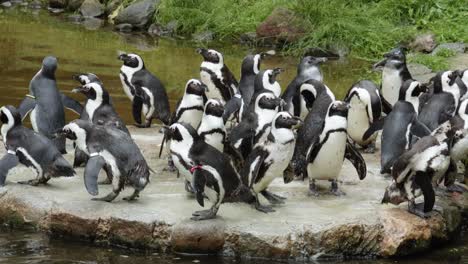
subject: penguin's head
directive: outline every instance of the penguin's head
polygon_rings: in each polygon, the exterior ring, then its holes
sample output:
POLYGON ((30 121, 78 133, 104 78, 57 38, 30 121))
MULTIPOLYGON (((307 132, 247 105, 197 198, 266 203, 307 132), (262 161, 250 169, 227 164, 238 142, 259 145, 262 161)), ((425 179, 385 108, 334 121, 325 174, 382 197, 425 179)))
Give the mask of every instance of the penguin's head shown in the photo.
POLYGON ((23 124, 22 123, 21 116, 19 112, 14 106, 10 105, 7 105, 0 108, 0 120, 2 124, 7 126, 11 128, 12 127, 23 124))
POLYGON ((303 58, 302 58, 300 63, 298 67, 297 73, 298 75, 309 76, 309 77, 317 80, 322 81, 322 76, 319 68, 320 64, 321 64, 327 61, 328 59, 324 57, 319 57, 307 56, 303 58))
POLYGON ((93 100, 103 101, 104 99, 107 101, 109 96, 108 94, 101 84, 97 83, 89 83, 81 86, 77 87, 72 90, 73 93, 81 93, 85 95, 88 99, 93 100))
POLYGON ((41 71, 42 71, 42 74, 50 78, 54 79, 55 77, 55 72, 57 68, 58 64, 57 60, 55 57, 51 56, 48 56, 43 59, 41 71))
POLYGON ((348 113, 350 107, 349 104, 343 101, 335 101, 333 102, 332 102, 329 108, 329 112, 328 115, 331 116, 337 115, 340 116, 347 117, 348 113))
POLYGON ((284 71, 282 68, 273 68, 275 69, 270 69, 265 71, 265 75, 264 78, 268 77, 268 81, 270 84, 274 84, 276 81, 277 76, 284 71))
POLYGON ((422 94, 428 92, 428 86, 427 84, 423 84, 417 81, 410 79, 405 81, 400 89, 399 98, 399 100, 402 100, 409 101, 409 98, 417 98, 422 94))
POLYGON ((59 133, 69 139, 74 141, 77 140, 85 141, 86 140, 86 136, 88 132, 92 127, 92 123, 88 121, 79 119, 77 119, 64 126, 59 133))
POLYGON ((275 118, 273 120, 272 127, 276 129, 282 129, 280 128, 291 129, 300 127, 303 123, 299 117, 292 116, 289 112, 284 111, 276 114, 275 118))
POLYGON ((205 115, 210 115, 218 117, 222 117, 224 112, 224 106, 220 100, 214 99, 210 99, 206 102, 204 111, 205 115))
POLYGON ((223 55, 219 52, 215 50, 212 49, 198 48, 196 50, 197 54, 198 53, 203 57, 204 61, 209 62, 215 64, 223 64, 223 55))
POLYGON ((138 69, 142 69, 144 68, 144 64, 143 60, 139 55, 130 53, 129 54, 123 53, 121 53, 118 57, 118 59, 123 61, 123 65, 128 67, 138 69))
POLYGON ((168 127, 165 131, 165 135, 168 140, 173 140, 179 142, 187 140, 191 141, 197 138, 198 138, 198 136, 197 132, 191 125, 187 123, 182 122, 180 123, 175 123, 168 127))
POLYGON ((80 73, 72 75, 72 78, 77 81, 82 85, 83 85, 94 82, 102 84, 101 80, 94 74, 92 73, 80 73))
POLYGON ((206 85, 201 82, 200 80, 195 79, 191 79, 186 83, 185 92, 187 94, 191 94, 201 96, 203 96, 208 89, 206 85))
POLYGON ((273 110, 280 106, 282 103, 282 99, 276 96, 271 92, 268 91, 261 94, 256 98, 256 109, 264 109, 273 110))
POLYGON ((276 77, 282 72, 283 72, 283 69, 279 68, 274 68, 276 69, 269 69, 260 71, 256 76, 254 82, 255 91, 258 91, 263 89, 274 90, 275 86, 279 87, 279 83, 276 81, 276 77))
POLYGON ((390 203, 396 205, 398 205, 406 201, 407 201, 407 199, 405 194, 396 184, 394 180, 386 189, 384 195, 384 196, 381 202, 383 204, 390 203))
POLYGON ((384 54, 384 57, 388 60, 392 60, 399 61, 403 62, 406 61, 406 54, 405 56, 406 49, 403 47, 397 47, 388 52, 384 54))

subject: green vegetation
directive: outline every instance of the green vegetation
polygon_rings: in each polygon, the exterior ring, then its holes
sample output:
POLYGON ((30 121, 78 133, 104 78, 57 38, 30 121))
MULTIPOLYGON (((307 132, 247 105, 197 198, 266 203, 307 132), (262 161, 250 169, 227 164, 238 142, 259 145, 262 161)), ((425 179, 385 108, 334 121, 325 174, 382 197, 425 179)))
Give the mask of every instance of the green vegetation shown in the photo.
MULTIPOLYGON (((408 43, 416 34, 431 32, 435 33, 439 42, 468 41, 468 0, 362 0, 349 1, 341 0, 317 1, 307 0, 207 0, 162 0, 159 13, 156 17, 161 23, 166 23, 172 20, 178 20, 178 34, 190 34, 207 30, 213 31, 219 40, 236 40, 241 33, 255 31, 257 25, 265 19, 275 7, 282 6, 291 9, 310 23, 306 35, 297 42, 283 47, 284 51, 296 55, 301 54, 310 47, 318 47, 326 49, 348 48, 352 57, 368 59, 379 59, 383 53, 400 43, 408 43)), ((444 57, 438 58, 430 58, 424 59, 435 61, 444 57)))

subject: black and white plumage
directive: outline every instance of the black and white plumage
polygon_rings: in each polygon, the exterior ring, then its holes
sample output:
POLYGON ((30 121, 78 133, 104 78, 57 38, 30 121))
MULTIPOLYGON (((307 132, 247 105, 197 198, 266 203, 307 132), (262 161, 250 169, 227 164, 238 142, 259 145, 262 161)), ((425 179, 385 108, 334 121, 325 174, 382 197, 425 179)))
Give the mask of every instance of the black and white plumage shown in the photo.
POLYGON ((456 73, 464 84, 466 88, 467 86, 468 88, 468 69, 463 69, 465 70, 457 70, 456 73))
POLYGON ((118 59, 123 61, 123 64, 120 70, 120 77, 124 91, 132 102, 132 111, 135 122, 138 127, 149 127, 154 118, 161 120, 164 124, 168 125, 170 120, 170 108, 167 94, 164 86, 158 78, 146 69, 142 58, 136 54, 127 54, 123 53, 118 56, 118 59), (142 112, 144 116, 144 122, 142 122, 141 117, 142 112))
POLYGON ((85 186, 88 192, 94 196, 98 194, 98 187, 97 182, 99 173, 102 168, 108 167, 107 173, 112 175, 112 182, 113 190, 107 195, 101 198, 93 198, 96 200, 110 202, 116 198, 126 185, 132 187, 134 190, 133 194, 123 200, 133 200, 140 196, 139 194, 149 182, 150 169, 147 164, 141 152, 129 134, 112 126, 100 126, 84 120, 75 120, 66 125, 61 132, 69 139, 75 141, 76 145, 89 156, 85 169, 84 176, 85 186))
POLYGON ((186 162, 185 164, 181 164, 190 174, 191 181, 196 198, 200 205, 204 207, 204 196, 208 197, 209 201, 213 204, 209 210, 194 212, 192 219, 197 220, 202 220, 215 218, 220 205, 224 202, 254 202, 253 196, 248 189, 242 183, 240 177, 229 158, 215 148, 205 142, 190 125, 182 123, 175 123, 169 127, 167 131, 168 139, 171 140, 171 148, 177 146, 177 149, 184 152, 173 152, 175 164, 186 162))
POLYGON ((347 132, 349 136, 354 142, 363 147, 364 147, 366 152, 373 153, 375 149, 375 139, 377 135, 376 133, 371 137, 363 141, 363 135, 373 122, 379 120, 382 116, 382 105, 378 88, 372 81, 367 80, 363 80, 354 84, 349 90, 344 100, 351 105, 348 114, 348 125, 347 132))
MULTIPOLYGON (((338 180, 344 159, 346 158, 351 161, 357 171, 358 175, 361 180, 365 178, 367 173, 366 165, 364 160, 357 150, 347 140, 347 116, 349 107, 347 103, 340 101, 334 101, 329 106, 324 119, 320 130, 314 137, 315 140, 307 147, 306 158, 307 166, 306 173, 309 179, 309 194, 317 197, 318 191, 314 181, 319 180, 327 180, 332 182, 331 191, 334 195, 341 195, 345 193, 338 189, 338 180)), ((311 125, 310 123, 305 125, 311 125)))
POLYGON ((200 81, 196 79, 190 79, 186 84, 185 91, 183 96, 178 103, 175 111, 172 115, 171 120, 171 124, 179 122, 184 122, 189 124, 193 127, 197 129, 200 124, 203 115, 205 102, 207 101, 206 96, 207 86, 200 81))
POLYGON ((384 101, 389 103, 392 106, 399 100, 400 88, 405 81, 412 79, 412 77, 407 67, 406 61, 406 57, 404 48, 396 48, 383 55, 385 58, 381 61, 373 65, 373 69, 383 67, 382 76, 382 85, 381 90, 384 101))
POLYGON ((77 81, 82 85, 84 85, 90 83, 98 83, 102 85, 103 84, 99 77, 93 73, 79 73, 73 75, 72 78, 77 81))
POLYGON ((325 58, 320 58, 309 56, 305 56, 307 57, 302 58, 298 66, 297 72, 296 76, 287 87, 281 97, 287 103, 286 109, 292 114, 296 116, 300 116, 301 114, 300 92, 300 88, 303 83, 309 79, 313 79, 322 82, 323 80, 323 76, 319 68, 320 64, 328 60, 325 58))
POLYGON ((206 103, 202 119, 197 131, 201 138, 208 144, 214 147, 221 152, 225 151, 224 150, 224 146, 226 139, 226 130, 225 125, 223 120, 223 116, 224 108, 220 100, 213 99, 209 99, 206 103))
POLYGON ((36 175, 35 179, 23 182, 31 185, 46 184, 51 177, 67 176, 66 177, 74 176, 75 172, 70 164, 65 159, 50 139, 30 129, 23 126, 21 120, 21 116, 18 110, 12 106, 5 106, 0 109, 1 133, 7 152, 5 156, 0 161, 0 185, 4 185, 8 171, 19 163, 31 168, 35 171, 36 175))
POLYGON ((295 142, 295 134, 293 129, 300 125, 302 122, 298 117, 294 117, 288 112, 279 112, 275 117, 272 123, 272 128, 267 140, 262 144, 257 144, 247 158, 244 166, 241 172, 242 179, 245 185, 249 187, 256 196, 257 202, 259 204, 258 195, 261 194, 273 204, 282 204, 285 199, 266 190, 274 179, 282 175, 289 164, 293 154, 295 142))
POLYGON ((55 72, 58 66, 56 57, 49 56, 44 58, 41 69, 31 80, 29 88, 29 94, 21 103, 18 109, 23 120, 30 111, 30 118, 34 131, 41 133, 53 141, 61 153, 66 153, 65 144, 65 139, 61 137, 55 137, 54 134, 65 125, 65 117, 64 106, 81 115, 83 110, 82 106, 76 101, 59 92, 56 82, 55 76, 55 72))
POLYGON ((223 55, 219 52, 215 50, 211 49, 198 48, 196 51, 202 56, 204 60, 201 64, 200 69, 200 76, 201 80, 204 84, 208 86, 208 90, 207 95, 208 99, 220 99, 227 103, 238 91, 238 83, 235 77, 229 69, 225 64, 223 55))
POLYGON ((397 159, 392 169, 393 182, 386 190, 382 203, 388 203, 399 204, 405 201, 409 201, 409 211, 412 213, 422 217, 427 217, 429 212, 434 208, 435 196, 433 185, 437 185, 443 178, 450 166, 450 150, 453 139, 455 136, 455 132, 449 120, 439 126, 431 135, 424 137, 419 140, 407 151, 397 159), (415 204, 415 200, 419 195, 424 195, 424 205, 422 210, 415 204))

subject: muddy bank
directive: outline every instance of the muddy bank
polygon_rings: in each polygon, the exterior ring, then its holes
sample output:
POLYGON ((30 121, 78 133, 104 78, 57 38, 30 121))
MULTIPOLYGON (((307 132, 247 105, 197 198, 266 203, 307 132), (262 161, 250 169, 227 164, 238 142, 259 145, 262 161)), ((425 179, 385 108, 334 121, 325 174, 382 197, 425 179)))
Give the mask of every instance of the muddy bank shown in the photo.
MULTIPOLYGON (((440 246, 456 236, 467 213, 468 197, 460 195, 438 198, 436 203, 443 211, 426 220, 407 213, 405 206, 397 207, 380 204, 384 187, 389 183, 379 173, 378 154, 364 154, 369 170, 368 177, 361 182, 349 163, 345 163, 342 172, 342 188, 348 195, 338 198, 327 194, 329 183, 322 183, 323 195, 318 198, 307 197, 307 184, 297 181, 287 185, 282 184, 282 178, 274 181, 271 190, 288 198, 286 205, 275 207, 276 213, 263 214, 244 204, 224 204, 219 211, 217 220, 197 222, 189 221, 192 211, 200 209, 195 200, 185 193, 182 179, 178 179, 175 174, 163 171, 166 161, 156 157, 162 137, 156 126, 150 129, 131 129, 132 134, 156 174, 151 176, 151 183, 144 191, 138 201, 129 204, 121 199, 129 189, 112 203, 92 202, 83 185, 83 169, 77 169, 77 177, 52 179, 47 186, 34 187, 19 185, 17 181, 33 177, 32 170, 19 166, 9 173, 6 186, 0 190, 0 218, 2 222, 14 226, 31 225, 54 236, 65 236, 101 245, 113 245, 148 249, 160 252, 208 253, 241 258, 262 258, 291 259, 302 261, 324 258, 405 256, 440 246)), ((100 186, 100 196, 110 191, 110 186, 100 186)), ((73 155, 67 154, 67 159, 71 160, 73 155)))

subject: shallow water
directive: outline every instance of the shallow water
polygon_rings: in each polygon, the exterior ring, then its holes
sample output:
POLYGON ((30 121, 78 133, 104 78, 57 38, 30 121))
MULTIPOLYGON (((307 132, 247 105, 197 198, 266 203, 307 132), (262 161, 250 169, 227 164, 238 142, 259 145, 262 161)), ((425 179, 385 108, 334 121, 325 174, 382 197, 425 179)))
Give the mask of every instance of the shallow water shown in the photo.
MULTIPOLYGON (((91 31, 82 26, 64 22, 63 18, 50 16, 43 11, 33 14, 30 10, 17 8, 9 10, 0 9, 0 105, 9 104, 17 105, 28 91, 29 81, 39 69, 43 56, 50 55, 58 56, 59 64, 57 78, 59 89, 77 99, 83 100, 82 96, 69 93, 78 84, 71 79, 71 75, 78 72, 92 72, 97 74, 104 82, 112 97, 117 110, 127 123, 132 123, 130 102, 123 93, 118 75, 121 62, 116 59, 118 50, 139 53, 145 60, 146 66, 162 80, 168 91, 173 106, 182 93, 186 81, 191 78, 198 78, 201 58, 195 51, 197 45, 188 41, 167 39, 154 39, 144 35, 121 34, 107 30, 91 31)), ((163 256, 147 252, 102 248, 60 239, 50 239, 45 235, 32 232, 25 232, 0 230, 0 263, 143 263, 179 264, 198 263, 241 263, 236 260, 213 257, 188 257, 172 255, 163 256)), ((358 80, 370 76, 370 63, 356 60, 341 60, 326 62, 322 68, 327 85, 332 89, 338 98, 342 98, 350 86, 358 80)), ((407 260, 379 260, 351 261, 346 263, 364 264, 371 263, 468 263, 468 239, 464 238, 448 248, 407 260)), ((238 78, 243 56, 256 50, 233 45, 210 45, 225 54, 226 63, 238 78)), ((265 61, 262 68, 281 67, 286 70, 279 78, 283 89, 295 75, 298 58, 278 56, 274 56, 265 61)), ((77 117, 68 113, 69 120, 77 117)), ((256 260, 249 263, 262 263, 256 260)))

